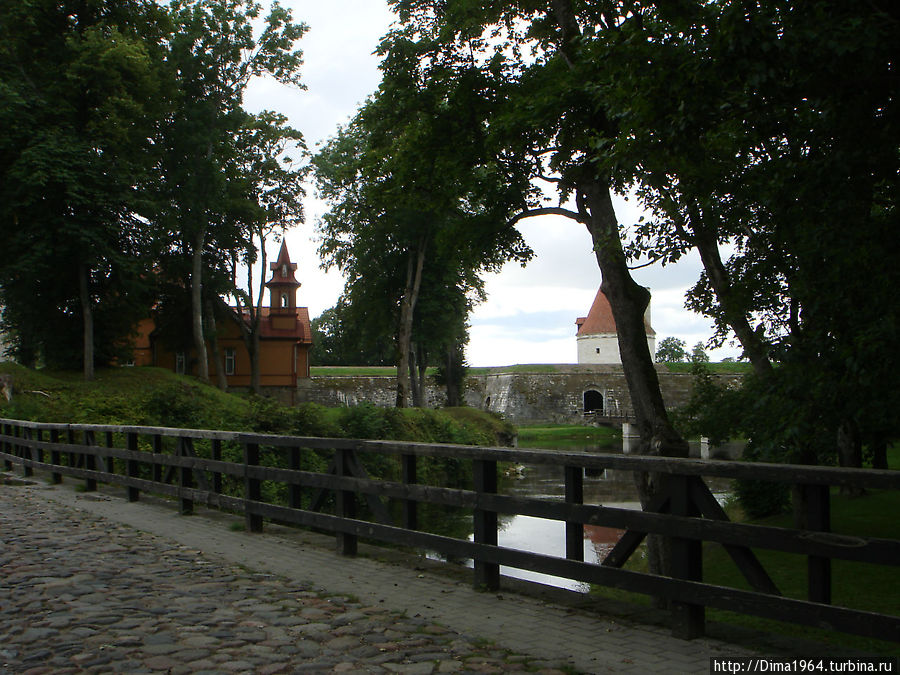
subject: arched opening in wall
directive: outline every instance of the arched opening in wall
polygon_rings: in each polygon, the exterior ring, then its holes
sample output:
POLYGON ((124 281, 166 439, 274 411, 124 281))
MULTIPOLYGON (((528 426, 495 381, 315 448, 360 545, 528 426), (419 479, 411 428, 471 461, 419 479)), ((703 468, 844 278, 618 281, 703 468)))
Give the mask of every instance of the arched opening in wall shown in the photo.
POLYGON ((585 414, 594 413, 602 414, 604 410, 604 403, 603 394, 596 390, 588 390, 583 393, 583 409, 585 414))
POLYGON ((490 410, 491 402, 491 398, 489 395, 485 400, 484 405, 484 409, 486 410, 490 410))

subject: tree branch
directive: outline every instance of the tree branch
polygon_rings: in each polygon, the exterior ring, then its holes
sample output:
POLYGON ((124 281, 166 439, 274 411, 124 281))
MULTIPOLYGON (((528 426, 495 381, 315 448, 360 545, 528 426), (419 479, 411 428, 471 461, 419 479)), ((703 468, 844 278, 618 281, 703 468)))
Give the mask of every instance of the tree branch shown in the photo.
POLYGON ((507 225, 511 227, 516 225, 519 221, 527 218, 545 215, 560 215, 574 220, 583 224, 588 224, 582 215, 574 211, 560 207, 543 207, 545 208, 528 209, 518 214, 508 221, 507 225))

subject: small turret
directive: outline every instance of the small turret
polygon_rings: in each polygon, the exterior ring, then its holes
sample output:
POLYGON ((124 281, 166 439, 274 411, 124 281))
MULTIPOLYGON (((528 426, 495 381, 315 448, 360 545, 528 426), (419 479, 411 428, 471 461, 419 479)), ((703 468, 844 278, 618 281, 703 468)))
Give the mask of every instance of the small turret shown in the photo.
POLYGON ((270 313, 295 314, 297 309, 296 298, 296 293, 301 284, 296 280, 295 275, 297 264, 291 261, 286 243, 283 239, 277 260, 269 265, 273 275, 266 285, 270 293, 270 313))

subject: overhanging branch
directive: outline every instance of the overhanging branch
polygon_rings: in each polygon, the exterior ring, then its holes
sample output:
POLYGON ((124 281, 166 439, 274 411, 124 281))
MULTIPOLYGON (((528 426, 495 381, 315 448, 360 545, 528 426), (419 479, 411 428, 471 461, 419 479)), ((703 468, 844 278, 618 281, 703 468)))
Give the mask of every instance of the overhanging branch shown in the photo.
POLYGON ((545 207, 543 208, 531 209, 521 212, 508 221, 508 226, 513 226, 521 220, 532 217, 547 215, 557 215, 572 219, 582 224, 586 224, 585 218, 577 212, 561 207, 545 207))

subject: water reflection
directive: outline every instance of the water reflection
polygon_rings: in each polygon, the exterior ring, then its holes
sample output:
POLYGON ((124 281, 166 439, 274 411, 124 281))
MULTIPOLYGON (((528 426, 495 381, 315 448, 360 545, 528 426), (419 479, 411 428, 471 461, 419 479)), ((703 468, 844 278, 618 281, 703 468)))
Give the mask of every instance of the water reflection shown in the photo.
MULTIPOLYGON (((522 515, 506 516, 500 515, 499 545, 559 557, 565 557, 565 523, 522 515)), ((639 509, 640 505, 633 479, 633 473, 628 471, 603 470, 586 474, 583 481, 584 503, 620 508, 639 509)), ((548 465, 525 465, 508 480, 502 481, 500 490, 505 494, 563 501, 565 493, 563 467, 548 465)), ((584 561, 599 563, 617 542, 623 531, 614 528, 586 525, 583 529, 584 561)), ((501 574, 582 592, 589 591, 586 583, 514 568, 501 567, 501 574)))
MULTIPOLYGON (((497 538, 500 546, 565 558, 565 523, 522 515, 510 516, 500 514, 500 531, 497 538)), ((565 493, 564 471, 562 466, 544 465, 523 465, 513 468, 500 483, 500 492, 509 495, 563 501, 565 493)), ((632 471, 606 470, 586 472, 583 483, 584 503, 618 508, 641 509, 632 471)), ((599 563, 615 545, 624 531, 614 528, 587 525, 583 526, 584 562, 599 563)), ((588 585, 581 582, 514 568, 502 567, 500 574, 582 592, 588 592, 588 585)), ((728 480, 708 481, 709 486, 721 504, 728 496, 729 484, 728 480)), ((597 452, 615 452, 617 447, 579 448, 567 445, 564 450, 585 450, 597 452)))

